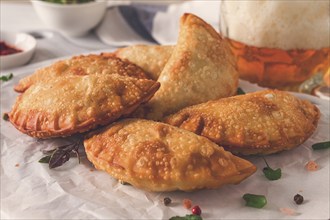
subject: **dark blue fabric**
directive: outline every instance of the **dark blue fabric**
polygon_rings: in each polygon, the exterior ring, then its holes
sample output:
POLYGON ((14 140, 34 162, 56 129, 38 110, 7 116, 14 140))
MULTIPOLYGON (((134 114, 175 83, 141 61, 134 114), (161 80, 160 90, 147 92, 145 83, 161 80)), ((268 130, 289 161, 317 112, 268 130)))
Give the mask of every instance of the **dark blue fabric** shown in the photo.
POLYGON ((136 5, 132 4, 134 5, 124 6, 118 6, 119 10, 121 14, 125 20, 135 32, 146 40, 155 43, 159 43, 152 37, 151 33, 153 26, 153 21, 155 16, 157 12, 166 10, 168 6, 160 6, 140 5, 136 5))

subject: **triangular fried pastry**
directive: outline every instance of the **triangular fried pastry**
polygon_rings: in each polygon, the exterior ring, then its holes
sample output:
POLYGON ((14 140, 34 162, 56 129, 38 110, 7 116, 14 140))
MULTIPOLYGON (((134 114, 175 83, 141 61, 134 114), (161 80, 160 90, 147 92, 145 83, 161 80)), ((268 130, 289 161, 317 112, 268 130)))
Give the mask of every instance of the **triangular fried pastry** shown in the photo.
POLYGON ((269 154, 293 148, 300 145, 312 135, 317 126, 320 115, 319 109, 308 101, 300 99, 284 91, 272 90, 265 90, 256 92, 204 103, 186 108, 170 116, 164 120, 167 123, 193 132, 208 138, 231 152, 248 155, 251 154, 269 154))
POLYGON ((148 45, 135 45, 119 49, 114 52, 114 55, 124 60, 127 60, 141 67, 145 71, 150 74, 151 79, 156 80, 158 79, 161 72, 168 61, 174 49, 174 46, 170 46, 148 45))
POLYGON ((169 114, 171 114, 185 107, 204 102, 234 95, 236 93, 238 84, 238 74, 235 62, 235 58, 230 49, 228 42, 224 39, 208 24, 201 19, 191 14, 184 14, 181 19, 179 38, 174 50, 158 79, 161 84, 160 88, 152 99, 145 105, 140 107, 134 116, 139 117, 144 117, 149 119, 158 120, 169 114))
POLYGON ((120 76, 115 75, 94 75, 61 77, 46 84, 34 84, 17 98, 15 103, 9 115, 9 119, 14 126, 20 131, 33 137, 46 138, 62 136, 66 136, 87 131, 101 125, 105 125, 110 123, 124 115, 130 114, 139 104, 149 100, 159 87, 159 83, 152 80, 140 79, 129 77, 120 76))
POLYGON ((23 92, 33 84, 38 83, 46 83, 55 79, 59 77, 71 75, 80 75, 103 74, 116 74, 124 76, 129 76, 142 79, 149 79, 148 75, 139 67, 127 61, 124 61, 114 56, 106 56, 90 54, 91 55, 83 55, 75 56, 69 59, 59 61, 47 67, 39 69, 35 73, 28 76, 20 80, 18 84, 13 89, 18 92, 23 92))
POLYGON ((191 132, 162 123, 143 119, 125 119, 91 134, 84 140, 84 144, 88 159, 92 162, 97 169, 105 171, 115 178, 128 183, 136 187, 149 191, 172 191, 176 190, 191 191, 205 188, 210 189, 218 188, 226 184, 237 184, 255 172, 256 168, 252 163, 233 155, 206 138, 197 135, 191 132))

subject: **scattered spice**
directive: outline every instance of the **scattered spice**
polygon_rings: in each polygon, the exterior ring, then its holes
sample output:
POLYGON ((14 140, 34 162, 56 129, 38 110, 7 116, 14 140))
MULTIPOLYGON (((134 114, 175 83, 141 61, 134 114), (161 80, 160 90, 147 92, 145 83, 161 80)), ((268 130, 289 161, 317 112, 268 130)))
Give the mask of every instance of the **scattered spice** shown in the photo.
POLYGON ((166 206, 170 205, 172 201, 169 197, 165 197, 163 200, 165 206, 166 206))
POLYGON ((280 211, 286 215, 291 216, 295 215, 296 213, 296 211, 290 208, 280 208, 280 211))
POLYGON ((327 142, 322 142, 313 144, 312 146, 313 150, 318 150, 330 148, 330 141, 325 141, 327 142))
POLYGON ((203 220, 201 216, 192 214, 184 216, 175 216, 170 218, 169 220, 203 220))
POLYGON ((299 205, 303 203, 304 199, 302 195, 298 194, 297 193, 294 197, 294 200, 297 205, 299 205))
POLYGON ((192 214, 200 216, 202 212, 199 206, 194 206, 192 209, 192 214))
POLYGON ((309 161, 305 166, 305 168, 309 171, 314 171, 318 170, 318 164, 314 161, 309 161))
POLYGON ((3 120, 8 121, 9 120, 9 116, 8 113, 4 113, 3 116, 3 120))
POLYGON ((184 199, 183 201, 183 205, 186 209, 190 209, 192 206, 192 201, 189 199, 184 199))
POLYGON ((4 75, 0 77, 0 80, 5 82, 8 81, 13 78, 13 73, 8 74, 10 75, 4 75))
POLYGON ((19 167, 20 165, 18 162, 16 165, 15 163, 15 167, 19 167))
POLYGON ((246 202, 246 206, 257 208, 263 208, 267 203, 266 197, 263 195, 262 195, 248 194, 248 193, 243 195, 243 198, 246 202))
POLYGON ((281 169, 279 168, 275 170, 270 167, 265 159, 266 158, 263 158, 267 166, 263 168, 263 172, 264 174, 267 179, 273 181, 273 180, 277 180, 281 178, 281 169))

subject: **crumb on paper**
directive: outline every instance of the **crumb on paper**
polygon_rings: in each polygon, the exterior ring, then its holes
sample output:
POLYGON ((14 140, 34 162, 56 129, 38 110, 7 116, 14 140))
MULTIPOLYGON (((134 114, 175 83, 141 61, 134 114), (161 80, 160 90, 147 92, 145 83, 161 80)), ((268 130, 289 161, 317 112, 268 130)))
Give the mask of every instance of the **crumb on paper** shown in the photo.
POLYGON ((309 171, 314 171, 318 170, 319 166, 318 165, 315 161, 309 161, 305 166, 305 168, 309 171))
POLYGON ((16 162, 15 167, 19 167, 20 165, 21 164, 17 163, 16 162))
POLYGON ((90 169, 91 172, 95 171, 93 170, 95 169, 90 169))
POLYGON ((295 210, 290 208, 280 208, 279 210, 284 214, 290 216, 296 215, 297 214, 295 210))
POLYGON ((189 199, 184 199, 183 201, 183 205, 186 209, 190 209, 192 206, 192 201, 189 199))

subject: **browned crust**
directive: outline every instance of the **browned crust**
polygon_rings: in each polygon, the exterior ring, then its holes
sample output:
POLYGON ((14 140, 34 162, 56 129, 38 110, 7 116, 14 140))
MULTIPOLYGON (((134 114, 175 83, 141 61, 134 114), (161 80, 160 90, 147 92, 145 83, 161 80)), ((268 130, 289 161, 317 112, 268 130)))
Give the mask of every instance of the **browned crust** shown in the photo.
POLYGON ((157 80, 161 72, 168 61, 175 47, 176 46, 153 45, 135 45, 117 49, 112 53, 106 53, 110 56, 115 56, 127 61, 131 62, 141 67, 144 71, 148 73, 149 77, 154 80, 157 80))
POLYGON ((177 190, 190 191, 207 188, 208 189, 215 189, 227 184, 238 184, 256 171, 256 167, 248 161, 235 156, 219 147, 207 139, 194 134, 163 123, 139 119, 127 119, 115 123, 107 127, 88 135, 84 141, 84 144, 88 159, 93 163, 96 168, 105 171, 115 178, 131 184, 136 187, 151 191, 172 191, 177 190))
POLYGON ((164 120, 167 123, 193 132, 206 137, 230 151, 234 153, 247 155, 250 154, 269 154, 291 149, 300 145, 308 139, 313 133, 317 127, 318 121, 320 117, 320 111, 316 106, 305 100, 301 100, 285 92, 274 90, 266 90, 239 96, 217 100, 186 108, 170 116, 164 120), (272 94, 277 97, 278 101, 273 101, 266 98, 267 94, 272 94))
POLYGON ((46 109, 40 109, 30 110, 26 112, 19 107, 21 102, 24 97, 24 93, 20 95, 17 99, 15 104, 12 110, 9 114, 9 119, 12 124, 20 131, 30 136, 40 138, 60 137, 69 136, 76 133, 82 133, 95 128, 100 125, 105 125, 110 123, 122 116, 130 114, 133 111, 142 103, 148 101, 159 88, 160 84, 154 81, 146 80, 147 81, 153 82, 153 83, 148 90, 144 92, 144 96, 138 99, 126 106, 122 109, 118 109, 115 111, 111 111, 111 109, 97 117, 91 117, 87 120, 77 123, 73 123, 59 122, 59 116, 55 117, 52 121, 48 121, 48 113, 46 113, 46 109))
POLYGON ((146 104, 141 106, 133 113, 134 117, 145 118, 155 120, 160 120, 164 117, 177 111, 185 107, 204 102, 234 95, 237 89, 239 75, 236 66, 235 58, 230 49, 228 42, 224 39, 208 24, 200 18, 194 15, 186 13, 181 17, 180 24, 180 31, 178 41, 170 57, 158 79, 161 84, 160 88, 152 99, 146 104))
POLYGON ((73 75, 105 74, 116 74, 124 76, 128 76, 141 79, 150 79, 147 73, 138 66, 132 63, 127 60, 124 61, 118 57, 106 53, 98 55, 94 54, 85 55, 81 55, 75 56, 69 59, 65 60, 58 61, 51 65, 37 70, 36 72, 20 80, 18 84, 14 86, 14 91, 22 93, 32 85, 36 83, 46 83, 56 79, 62 77, 73 75))

